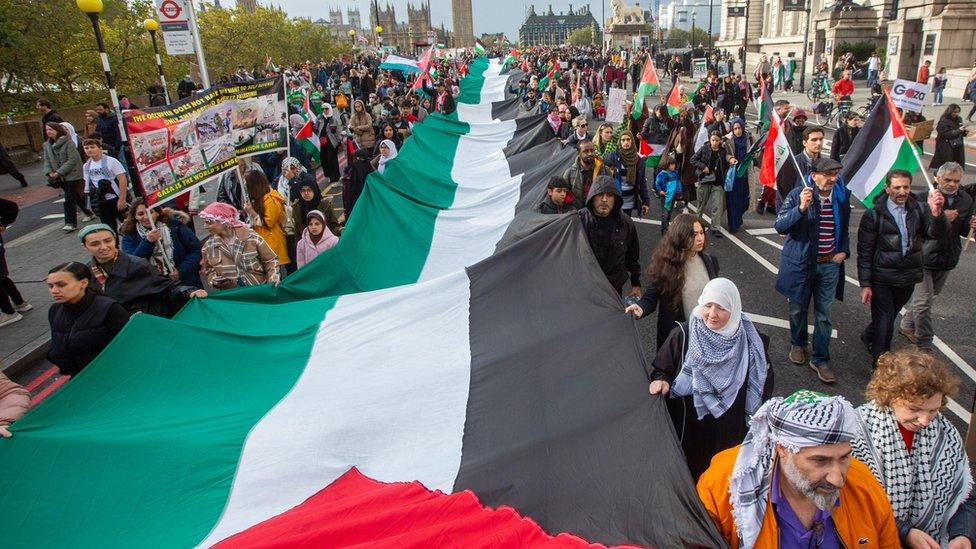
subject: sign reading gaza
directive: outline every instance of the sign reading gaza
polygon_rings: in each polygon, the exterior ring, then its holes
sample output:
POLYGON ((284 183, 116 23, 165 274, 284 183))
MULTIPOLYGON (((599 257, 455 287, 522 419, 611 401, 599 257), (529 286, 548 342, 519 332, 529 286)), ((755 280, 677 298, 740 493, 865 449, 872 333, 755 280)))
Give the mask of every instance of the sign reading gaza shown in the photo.
POLYGON ((891 98, 895 106, 913 112, 921 112, 925 98, 930 89, 929 84, 916 82, 907 80, 896 79, 891 89, 891 98))
POLYGON ((244 83, 231 83, 212 87, 198 94, 167 106, 124 111, 124 119, 146 204, 152 206, 189 190, 224 172, 236 168, 237 158, 287 148, 287 113, 282 78, 272 78, 244 83))

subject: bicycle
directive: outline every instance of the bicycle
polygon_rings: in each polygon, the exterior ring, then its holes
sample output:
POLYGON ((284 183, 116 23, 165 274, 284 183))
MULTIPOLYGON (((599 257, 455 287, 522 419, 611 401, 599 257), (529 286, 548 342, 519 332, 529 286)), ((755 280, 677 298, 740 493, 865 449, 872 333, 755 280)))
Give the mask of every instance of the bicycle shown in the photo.
MULTIPOLYGON (((847 115, 853 108, 853 102, 849 97, 836 104, 832 101, 828 102, 821 102, 819 108, 814 108, 817 124, 826 127, 831 125, 839 129, 847 115)), ((857 111, 862 117, 866 116, 867 107, 862 107, 857 111)))
POLYGON ((813 102, 817 102, 821 99, 830 95, 830 87, 826 73, 818 73, 812 80, 809 88, 807 91, 808 98, 813 102))

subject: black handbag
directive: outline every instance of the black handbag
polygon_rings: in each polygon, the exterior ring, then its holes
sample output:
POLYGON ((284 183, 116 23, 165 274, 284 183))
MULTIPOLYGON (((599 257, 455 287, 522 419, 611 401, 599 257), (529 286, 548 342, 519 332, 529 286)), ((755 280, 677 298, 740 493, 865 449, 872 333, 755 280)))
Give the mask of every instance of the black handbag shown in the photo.
POLYGON ((699 184, 709 184, 713 185, 716 184, 716 174, 713 172, 711 172, 706 174, 702 174, 699 178, 699 184))
POLYGON ((53 188, 62 188, 63 184, 62 176, 58 175, 53 177, 49 175, 46 176, 47 182, 47 186, 53 188))

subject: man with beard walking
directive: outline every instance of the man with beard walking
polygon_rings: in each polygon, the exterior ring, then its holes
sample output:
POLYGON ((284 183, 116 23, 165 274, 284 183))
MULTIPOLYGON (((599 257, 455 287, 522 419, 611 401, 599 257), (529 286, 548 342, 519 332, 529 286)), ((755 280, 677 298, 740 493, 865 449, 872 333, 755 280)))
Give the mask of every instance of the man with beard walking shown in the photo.
POLYGON ((596 178, 587 195, 586 206, 579 214, 591 248, 601 268, 616 291, 622 295, 624 284, 629 278, 632 288, 628 296, 641 297, 639 250, 637 231, 633 221, 621 211, 623 199, 611 176, 602 175, 596 178))

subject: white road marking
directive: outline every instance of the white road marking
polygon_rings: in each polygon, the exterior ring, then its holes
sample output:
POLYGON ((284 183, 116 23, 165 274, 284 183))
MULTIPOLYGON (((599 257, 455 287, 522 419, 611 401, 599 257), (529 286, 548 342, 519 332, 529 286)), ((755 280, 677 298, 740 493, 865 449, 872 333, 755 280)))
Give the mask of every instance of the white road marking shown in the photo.
MULTIPOLYGON (((778 268, 740 240, 725 229, 720 227, 720 232, 727 238, 768 270, 775 275, 778 275, 778 268)), ((698 210, 696 206, 692 204, 688 204, 689 208, 697 214, 698 210)), ((701 214, 701 217, 707 222, 711 223, 711 220, 709 216, 701 214)))
POLYGON ((63 203, 65 202, 65 200, 62 196, 62 198, 55 200, 50 203, 54 204, 63 203))
MULTIPOLYGON (((782 328, 789 330, 790 329, 790 325, 789 321, 773 317, 770 317, 753 313, 745 312, 753 322, 760 324, 782 328)), ((832 329, 831 338, 838 338, 838 333, 836 329, 832 329)), ((808 325, 808 332, 811 333, 815 330, 813 325, 808 325)))
POLYGON ((638 218, 632 218, 632 221, 639 223, 649 224, 656 225, 660 225, 663 223, 659 220, 648 219, 638 218))
POLYGON ((946 408, 954 413, 959 417, 967 424, 971 423, 972 414, 968 411, 956 401, 952 398, 948 398, 947 401, 946 408))
POLYGON ((784 246, 783 245, 772 240, 764 237, 759 236, 761 237, 757 237, 757 239, 770 245, 780 250, 783 250, 784 246))
POLYGON ((50 214, 41 217, 42 220, 55 219, 62 218, 64 214, 50 214))
POLYGON ((34 241, 60 229, 64 225, 61 223, 53 223, 21 236, 5 244, 6 249, 12 248, 34 241))
POLYGON ((769 227, 771 228, 748 229, 746 232, 751 235, 757 236, 758 235, 769 235, 778 234, 775 228, 769 227))

